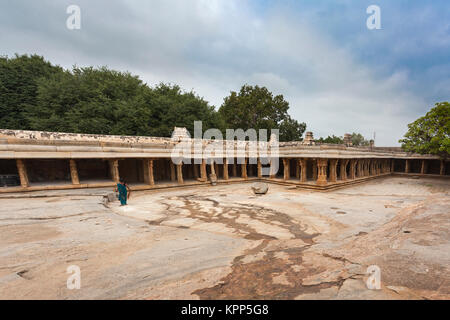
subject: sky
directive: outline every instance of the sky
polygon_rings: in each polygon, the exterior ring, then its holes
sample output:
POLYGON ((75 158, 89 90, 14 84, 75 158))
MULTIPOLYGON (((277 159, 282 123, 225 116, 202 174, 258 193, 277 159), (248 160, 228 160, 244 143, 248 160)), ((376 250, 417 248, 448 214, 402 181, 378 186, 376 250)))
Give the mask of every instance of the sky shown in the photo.
POLYGON ((113 0, 1 0, 0 5, 0 54, 11 56, 15 54, 40 54, 52 63, 65 67, 103 66, 136 74, 151 87, 161 82, 177 84, 187 91, 193 90, 218 109, 230 91, 238 91, 243 84, 265 86, 275 94, 282 94, 290 106, 289 112, 294 119, 307 124, 307 131, 313 131, 315 138, 359 132, 369 139, 375 135, 375 144, 379 146, 396 146, 407 130, 407 124, 424 115, 437 102, 450 100, 450 0, 369 0, 250 1, 242 0, 113 0), (68 5, 79 5, 82 28, 73 30, 67 28, 66 22, 70 15, 66 12, 68 5), (370 15, 365 11, 372 4, 380 7, 381 29, 367 29, 366 21, 370 15))

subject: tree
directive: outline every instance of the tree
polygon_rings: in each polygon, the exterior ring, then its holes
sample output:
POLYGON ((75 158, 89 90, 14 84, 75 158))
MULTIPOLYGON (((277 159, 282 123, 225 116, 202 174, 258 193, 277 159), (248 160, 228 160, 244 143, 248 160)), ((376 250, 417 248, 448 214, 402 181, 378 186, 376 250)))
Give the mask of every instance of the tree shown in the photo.
POLYGON ((183 92, 178 85, 159 84, 152 92, 152 97, 148 99, 148 103, 152 108, 152 116, 150 121, 151 125, 151 134, 158 136, 170 136, 174 126, 181 127, 186 127, 192 136, 194 133, 194 121, 202 121, 202 129, 204 131, 210 128, 220 128, 223 126, 220 118, 214 107, 209 105, 207 101, 200 97, 193 91, 187 92, 183 92))
POLYGON ((403 139, 398 141, 402 143, 402 147, 405 151, 414 152, 422 154, 433 154, 441 156, 443 158, 448 158, 450 151, 450 102, 442 102, 434 104, 436 105, 424 116, 418 119, 412 123, 408 124, 408 130, 403 139))
POLYGON ((280 141, 300 140, 306 128, 306 124, 297 122, 288 115, 289 103, 285 101, 282 95, 278 95, 274 96, 266 87, 243 85, 238 93, 232 91, 228 97, 224 98, 224 102, 218 111, 223 123, 227 129, 244 129, 242 130, 254 129, 258 132, 259 129, 280 129, 280 141))
POLYGON ((317 139, 317 142, 320 143, 337 144, 343 144, 344 142, 343 138, 333 135, 332 136, 328 136, 327 138, 320 137, 322 138, 317 139))
POLYGON ((71 71, 66 71, 38 81, 38 93, 35 106, 29 108, 26 114, 32 130, 100 134, 134 135, 170 137, 174 126, 185 127, 193 134, 193 125, 195 120, 203 121, 203 129, 220 126, 216 110, 193 92, 182 92, 178 86, 161 84, 154 88, 150 88, 137 77, 127 72, 118 72, 104 67, 96 69, 89 67, 87 68, 75 68, 71 71))
POLYGON ((365 139, 363 135, 359 133, 355 133, 355 132, 351 134, 352 145, 355 146, 367 146, 369 145, 369 141, 365 139))
POLYGON ((52 75, 59 74, 63 72, 62 68, 53 65, 42 57, 35 55, 16 55, 12 58, 4 57, 0 57, 0 128, 9 129, 24 129, 22 130, 32 129, 27 119, 25 114, 28 109, 36 105, 36 101, 39 79, 52 77, 52 75))

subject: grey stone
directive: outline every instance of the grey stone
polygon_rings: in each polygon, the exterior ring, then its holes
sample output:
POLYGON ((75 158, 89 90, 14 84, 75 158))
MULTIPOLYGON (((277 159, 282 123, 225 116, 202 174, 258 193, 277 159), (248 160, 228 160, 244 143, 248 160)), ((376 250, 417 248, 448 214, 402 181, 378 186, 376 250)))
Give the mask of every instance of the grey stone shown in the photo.
POLYGON ((266 194, 268 191, 268 184, 264 183, 256 183, 252 185, 252 189, 255 194, 266 194))

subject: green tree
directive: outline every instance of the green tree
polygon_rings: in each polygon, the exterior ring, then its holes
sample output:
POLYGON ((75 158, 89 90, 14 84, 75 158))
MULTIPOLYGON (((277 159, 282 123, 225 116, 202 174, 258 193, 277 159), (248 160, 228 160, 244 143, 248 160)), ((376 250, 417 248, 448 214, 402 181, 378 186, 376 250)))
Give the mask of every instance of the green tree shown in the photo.
POLYGON ((435 154, 440 156, 443 158, 447 158, 450 153, 450 102, 441 102, 435 104, 435 106, 424 116, 409 124, 407 133, 404 135, 404 139, 398 140, 402 144, 402 148, 407 151, 423 154, 435 154))
POLYGON ((274 96, 266 87, 243 85, 238 93, 233 91, 225 98, 223 103, 218 112, 223 122, 227 129, 241 129, 246 130, 253 128, 258 132, 259 129, 280 129, 280 141, 300 140, 306 128, 306 124, 297 122, 288 115, 289 103, 285 101, 282 95, 278 95, 274 96))
POLYGON ((0 128, 9 129, 32 129, 26 117, 26 113, 28 109, 36 105, 36 101, 38 86, 38 81, 43 78, 48 78, 55 74, 59 74, 63 72, 62 68, 53 65, 42 57, 35 55, 16 55, 10 59, 6 56, 0 58, 0 128))
POLYGON ((159 84, 153 91, 147 102, 152 108, 152 116, 150 122, 151 134, 158 136, 170 136, 174 126, 181 127, 186 127, 192 136, 194 132, 194 121, 202 121, 202 129, 205 131, 210 128, 222 128, 221 120, 218 114, 215 110, 214 106, 210 106, 209 103, 192 91, 188 92, 183 92, 178 85, 159 84))
POLYGON ((324 138, 322 137, 317 140, 318 143, 338 144, 343 144, 344 142, 343 138, 333 135, 331 136, 326 137, 328 138, 324 138))
POLYGON ((355 132, 351 134, 352 145, 355 146, 367 146, 369 145, 369 141, 365 139, 363 135, 359 133, 355 133, 355 132))
POLYGON ((137 77, 125 72, 110 70, 104 67, 98 69, 90 68, 75 68, 71 71, 66 71, 38 81, 39 85, 36 105, 30 108, 27 113, 27 118, 33 130, 123 135, 170 136, 174 126, 185 127, 192 133, 195 119, 202 121, 204 130, 213 127, 218 127, 220 122, 216 110, 193 92, 183 92, 178 86, 161 84, 154 88, 150 88, 137 77))

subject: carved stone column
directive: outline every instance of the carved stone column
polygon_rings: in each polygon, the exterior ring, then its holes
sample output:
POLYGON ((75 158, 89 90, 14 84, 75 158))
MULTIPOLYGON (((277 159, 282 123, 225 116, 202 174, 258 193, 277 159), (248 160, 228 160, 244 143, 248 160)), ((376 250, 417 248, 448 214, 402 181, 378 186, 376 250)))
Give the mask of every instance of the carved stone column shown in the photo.
POLYGON ((337 159, 330 159, 330 176, 329 181, 332 182, 336 182, 337 180, 337 159))
POLYGON ((299 180, 300 180, 300 173, 301 175, 300 169, 300 165, 299 161, 301 160, 298 159, 293 160, 295 161, 296 175, 296 179, 299 180))
POLYGON ((275 166, 273 164, 274 160, 270 160, 270 178, 276 178, 275 166))
POLYGON ((317 159, 318 176, 317 177, 316 184, 319 185, 326 185, 327 183, 327 171, 328 159, 324 159, 320 158, 322 159, 317 159))
POLYGON ((234 159, 233 162, 232 171, 233 177, 237 177, 237 159, 234 159))
POLYGON ((258 158, 257 161, 257 174, 258 178, 262 178, 262 164, 260 158, 258 158))
POLYGON ((421 174, 426 174, 427 172, 427 166, 428 168, 427 164, 428 164, 427 160, 423 159, 421 165, 421 174))
POLYGON ((16 164, 18 172, 20 179, 21 186, 24 187, 24 188, 29 187, 29 182, 25 161, 21 159, 16 159, 16 164))
POLYGON ((144 172, 144 181, 145 183, 150 185, 154 185, 154 172, 153 167, 154 163, 152 159, 144 159, 143 162, 144 168, 143 166, 144 172))
POLYGON ((351 159, 350 162, 349 179, 354 180, 356 177, 356 172, 357 160, 355 159, 351 159))
POLYGON ((244 161, 241 165, 241 177, 245 179, 249 178, 248 177, 247 172, 247 158, 244 158, 244 161))
POLYGON ((410 161, 408 158, 405 163, 405 173, 410 173, 410 161))
POLYGON ((445 161, 441 159, 440 166, 440 175, 445 175, 445 161))
POLYGON ((70 159, 69 161, 70 165, 70 169, 72 184, 77 185, 81 184, 80 183, 78 174, 76 161, 74 159, 70 159))
POLYGON ((223 179, 225 180, 229 180, 228 162, 228 159, 226 158, 224 158, 223 169, 223 179))
POLYGON ((347 166, 349 162, 349 160, 347 159, 341 159, 340 162, 340 179, 343 181, 347 180, 347 166))
POLYGON ((183 167, 183 163, 181 161, 180 163, 176 165, 177 174, 177 178, 178 184, 182 184, 184 183, 183 176, 183 170, 182 172, 183 167))
POLYGON ((283 158, 284 172, 284 180, 289 180, 290 176, 290 159, 283 158))
POLYGON ((114 182, 117 183, 120 181, 119 170, 119 161, 115 159, 116 160, 109 160, 111 176, 114 182))
POLYGON ((395 159, 391 159, 390 168, 390 172, 394 173, 392 172, 394 172, 395 164, 395 159))
POLYGON ((200 167, 201 175, 201 181, 202 181, 206 182, 207 180, 207 175, 206 164, 206 160, 204 159, 202 159, 201 168, 200 167))
POLYGON ((300 181, 303 182, 307 182, 307 159, 301 159, 300 161, 299 159, 300 173, 300 181))
POLYGON ((361 162, 363 162, 359 159, 354 161, 356 161, 356 177, 360 178, 362 173, 362 166, 361 162))

